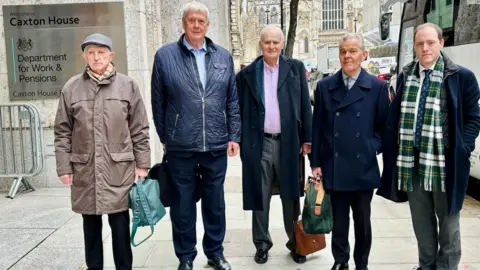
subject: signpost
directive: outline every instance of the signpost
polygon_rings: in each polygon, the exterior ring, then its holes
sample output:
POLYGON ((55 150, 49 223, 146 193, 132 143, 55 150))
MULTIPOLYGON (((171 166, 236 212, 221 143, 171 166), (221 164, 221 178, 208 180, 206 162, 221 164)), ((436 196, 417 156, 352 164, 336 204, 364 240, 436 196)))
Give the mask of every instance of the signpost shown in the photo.
POLYGON ((27 5, 3 6, 3 13, 7 54, 7 61, 10 101, 45 99, 52 99, 58 97, 65 82, 71 77, 84 71, 85 65, 80 46, 83 40, 92 33, 100 33, 109 36, 113 42, 113 49, 116 53, 113 61, 118 72, 127 73, 127 62, 123 2, 110 2, 106 3, 65 4, 43 5, 27 5))

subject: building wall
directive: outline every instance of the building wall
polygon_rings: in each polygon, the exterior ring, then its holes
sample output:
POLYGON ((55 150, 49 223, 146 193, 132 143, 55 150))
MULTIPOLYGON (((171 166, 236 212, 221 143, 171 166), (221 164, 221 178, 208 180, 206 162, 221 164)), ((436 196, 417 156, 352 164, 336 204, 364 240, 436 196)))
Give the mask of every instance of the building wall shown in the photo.
MULTIPOLYGON (((269 9, 268 18, 268 23, 276 25, 280 27, 280 0, 268 1, 248 0, 242 9, 242 16, 241 16, 243 28, 242 40, 244 52, 244 64, 250 63, 262 53, 259 48, 260 32, 267 23, 265 10, 269 9), (277 12, 272 12, 273 9, 277 12)), ((316 45, 318 42, 318 29, 316 17, 318 14, 318 4, 319 0, 306 0, 299 3, 298 17, 296 33, 296 40, 294 46, 293 57, 300 60, 316 59, 316 45), (305 52, 305 39, 308 39, 308 52, 305 52)), ((287 39, 289 24, 289 1, 285 1, 284 8, 284 19, 285 23, 284 30, 285 39, 287 39)))

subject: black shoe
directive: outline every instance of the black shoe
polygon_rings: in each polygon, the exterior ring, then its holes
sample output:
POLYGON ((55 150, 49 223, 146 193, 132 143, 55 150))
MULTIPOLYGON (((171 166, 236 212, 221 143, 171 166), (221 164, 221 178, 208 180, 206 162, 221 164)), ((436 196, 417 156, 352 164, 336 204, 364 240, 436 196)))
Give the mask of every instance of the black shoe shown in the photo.
POLYGON ((368 270, 368 267, 356 267, 355 270, 368 270))
POLYGON ((267 262, 268 260, 268 251, 262 250, 264 249, 258 249, 256 253, 254 259, 257 264, 263 264, 267 262))
POLYGON ((220 258, 210 259, 208 261, 208 265, 212 267, 216 270, 231 270, 231 267, 229 263, 223 258, 218 257, 220 258))
POLYGON ((306 262, 306 256, 304 256, 300 255, 293 251, 291 251, 290 254, 294 262, 296 262, 298 264, 302 264, 306 262))
POLYGON ((181 261, 177 269, 180 270, 192 270, 193 268, 193 262, 191 261, 181 261))
POLYGON ((348 270, 349 268, 349 267, 348 263, 335 263, 331 269, 332 270, 348 270))

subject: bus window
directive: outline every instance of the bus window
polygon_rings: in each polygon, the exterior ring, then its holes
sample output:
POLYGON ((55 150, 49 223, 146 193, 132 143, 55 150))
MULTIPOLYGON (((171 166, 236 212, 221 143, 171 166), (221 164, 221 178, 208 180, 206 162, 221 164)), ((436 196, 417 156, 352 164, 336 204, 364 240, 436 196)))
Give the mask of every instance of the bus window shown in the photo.
POLYGON ((403 24, 401 36, 401 40, 399 44, 400 53, 399 54, 399 59, 398 63, 400 68, 399 71, 407 64, 414 60, 413 40, 414 36, 414 21, 409 21, 411 22, 404 22, 403 24))
POLYGON ((480 12, 480 5, 474 0, 428 0, 429 2, 425 8, 426 20, 439 26, 442 28, 445 42, 444 46, 447 47, 465 44, 480 42, 480 18, 478 15, 480 12))

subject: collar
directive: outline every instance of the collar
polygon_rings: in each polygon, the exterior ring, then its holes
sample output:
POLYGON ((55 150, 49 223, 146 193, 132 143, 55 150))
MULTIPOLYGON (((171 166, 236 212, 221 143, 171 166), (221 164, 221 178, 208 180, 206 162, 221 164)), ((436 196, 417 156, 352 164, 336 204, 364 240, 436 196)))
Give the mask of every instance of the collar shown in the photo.
MULTIPOLYGON (((355 81, 357 80, 361 72, 361 69, 357 74, 352 77, 349 77, 355 81)), ((340 72, 342 73, 342 77, 344 80, 348 78, 349 76, 343 72, 343 70, 340 72)))
POLYGON ((432 69, 432 71, 435 66, 439 58, 439 56, 436 61, 429 67, 424 67, 419 61, 419 70, 420 74, 425 70, 432 69))
POLYGON ((266 60, 263 60, 264 68, 269 71, 272 72, 278 71, 279 67, 279 59, 277 59, 277 61, 275 65, 273 66, 271 66, 264 61, 266 60))
POLYGON ((196 49, 191 46, 187 41, 185 37, 183 37, 183 43, 189 51, 202 51, 206 52, 207 50, 206 42, 204 38, 204 40, 201 48, 200 49, 196 49))

